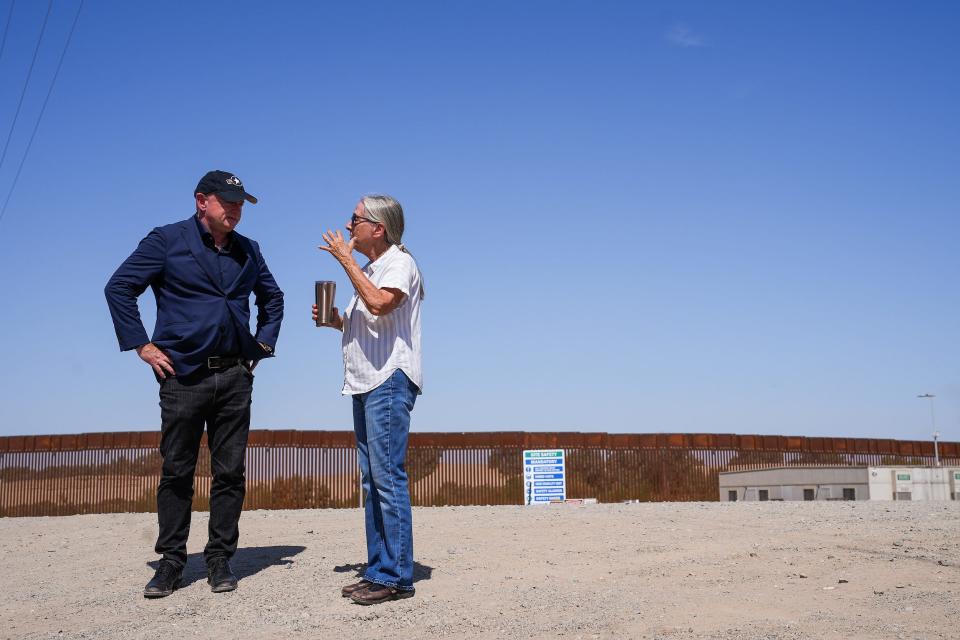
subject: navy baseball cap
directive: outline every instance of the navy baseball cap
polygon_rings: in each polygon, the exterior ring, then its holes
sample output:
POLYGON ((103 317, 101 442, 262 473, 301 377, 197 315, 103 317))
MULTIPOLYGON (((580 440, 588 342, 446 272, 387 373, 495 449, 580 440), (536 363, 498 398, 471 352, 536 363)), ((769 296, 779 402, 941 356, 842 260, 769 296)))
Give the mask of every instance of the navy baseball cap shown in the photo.
POLYGON ((246 192, 240 179, 232 173, 219 170, 213 170, 205 174, 198 183, 194 193, 200 193, 205 195, 214 194, 228 202, 238 203, 245 200, 253 204, 258 202, 257 198, 246 192))

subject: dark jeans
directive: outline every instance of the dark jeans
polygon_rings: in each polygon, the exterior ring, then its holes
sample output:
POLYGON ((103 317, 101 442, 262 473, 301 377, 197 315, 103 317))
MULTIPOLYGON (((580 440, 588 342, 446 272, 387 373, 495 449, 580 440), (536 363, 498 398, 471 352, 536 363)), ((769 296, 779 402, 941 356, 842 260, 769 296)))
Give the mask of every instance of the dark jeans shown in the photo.
POLYGON ((187 557, 186 547, 190 526, 194 479, 201 438, 206 424, 211 460, 212 477, 208 542, 203 553, 207 562, 218 556, 231 557, 236 551, 239 534, 238 523, 245 494, 245 454, 249 429, 253 374, 240 365, 213 372, 204 370, 182 378, 170 377, 162 381, 159 390, 162 427, 160 450, 163 460, 162 473, 157 492, 159 533, 155 549, 163 558, 183 566, 187 557))

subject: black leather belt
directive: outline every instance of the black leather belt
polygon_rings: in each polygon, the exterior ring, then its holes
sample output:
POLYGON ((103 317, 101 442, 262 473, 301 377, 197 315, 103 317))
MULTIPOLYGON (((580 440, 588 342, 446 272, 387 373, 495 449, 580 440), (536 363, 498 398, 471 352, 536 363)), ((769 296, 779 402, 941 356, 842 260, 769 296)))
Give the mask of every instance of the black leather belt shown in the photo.
POLYGON ((206 367, 211 370, 220 370, 229 368, 239 364, 245 364, 246 360, 238 356, 213 356, 207 358, 206 367))

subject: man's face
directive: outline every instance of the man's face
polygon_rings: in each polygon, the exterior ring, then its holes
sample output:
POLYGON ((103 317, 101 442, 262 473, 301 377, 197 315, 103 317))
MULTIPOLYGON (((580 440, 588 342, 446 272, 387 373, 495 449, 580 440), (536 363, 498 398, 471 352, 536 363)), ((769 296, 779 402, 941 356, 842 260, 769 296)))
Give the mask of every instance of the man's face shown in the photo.
POLYGON ((200 214, 200 218, 212 233, 226 234, 234 230, 241 220, 243 201, 236 203, 225 201, 215 194, 196 194, 196 206, 200 214))
POLYGON ((363 202, 361 200, 355 208, 351 220, 347 223, 346 228, 350 234, 350 236, 356 240, 355 248, 362 253, 366 253, 366 250, 374 245, 377 238, 382 238, 383 234, 383 228, 381 224, 371 221, 365 217, 365 210, 363 202))

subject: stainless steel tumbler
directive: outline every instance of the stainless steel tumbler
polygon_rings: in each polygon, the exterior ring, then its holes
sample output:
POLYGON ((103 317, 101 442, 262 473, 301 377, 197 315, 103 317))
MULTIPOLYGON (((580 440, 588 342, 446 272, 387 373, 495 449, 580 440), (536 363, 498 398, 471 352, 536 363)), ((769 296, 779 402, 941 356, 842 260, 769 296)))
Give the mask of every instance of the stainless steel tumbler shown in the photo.
POLYGON ((333 318, 333 312, 336 284, 334 281, 315 281, 315 299, 318 310, 318 314, 316 322, 316 326, 330 326, 333 318))

